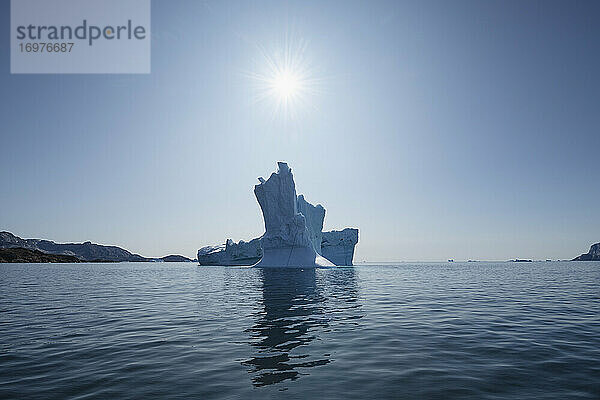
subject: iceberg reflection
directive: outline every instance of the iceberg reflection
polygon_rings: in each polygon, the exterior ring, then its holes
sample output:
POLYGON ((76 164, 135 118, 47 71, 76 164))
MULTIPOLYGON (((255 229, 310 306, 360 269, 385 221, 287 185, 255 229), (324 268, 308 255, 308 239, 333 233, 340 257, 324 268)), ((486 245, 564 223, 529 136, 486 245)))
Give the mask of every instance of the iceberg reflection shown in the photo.
POLYGON ((269 268, 260 270, 263 290, 263 309, 255 314, 256 323, 246 331, 250 333, 250 342, 256 351, 253 357, 241 363, 250 367, 254 386, 263 386, 296 379, 303 374, 308 374, 306 369, 331 363, 332 359, 324 343, 314 344, 326 339, 322 334, 330 332, 329 325, 332 318, 349 319, 354 325, 361 316, 353 312, 359 307, 357 301, 357 288, 353 268, 336 270, 290 269, 269 268))

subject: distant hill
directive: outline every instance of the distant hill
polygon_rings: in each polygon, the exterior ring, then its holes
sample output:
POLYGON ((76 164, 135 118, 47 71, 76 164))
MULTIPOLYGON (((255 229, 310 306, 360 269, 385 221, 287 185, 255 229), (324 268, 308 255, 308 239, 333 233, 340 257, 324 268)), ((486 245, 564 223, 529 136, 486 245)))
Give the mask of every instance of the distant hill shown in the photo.
POLYGON ((171 255, 160 258, 147 258, 130 252, 120 247, 95 244, 88 241, 83 243, 56 243, 52 241, 41 239, 23 239, 8 232, 4 231, 0 233, 0 249, 20 248, 37 251, 47 254, 72 256, 82 261, 89 262, 144 262, 153 261, 176 262, 193 261, 186 257, 175 255, 171 255))
POLYGON ((573 259, 572 261, 600 261, 600 243, 596 243, 591 246, 589 252, 581 255, 573 259))
POLYGON ((194 261, 186 257, 179 255, 170 255, 157 259, 155 260, 157 261, 170 262, 189 262, 194 261))
POLYGON ((70 255, 63 255, 47 254, 37 250, 33 250, 22 248, 4 248, 0 250, 0 263, 75 263, 82 262, 77 258, 70 255))

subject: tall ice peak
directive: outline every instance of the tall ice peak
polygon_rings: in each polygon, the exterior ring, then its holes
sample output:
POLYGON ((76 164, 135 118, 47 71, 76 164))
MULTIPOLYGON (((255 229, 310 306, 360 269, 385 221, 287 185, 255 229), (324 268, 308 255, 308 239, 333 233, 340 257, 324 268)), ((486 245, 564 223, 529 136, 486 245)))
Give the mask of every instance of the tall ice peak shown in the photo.
POLYGON ((262 238, 263 257, 256 265, 262 267, 301 267, 332 266, 332 263, 320 256, 320 236, 324 215, 324 207, 318 208, 307 203, 302 196, 300 200, 296 194, 295 184, 291 170, 286 162, 277 162, 277 173, 272 173, 268 180, 255 185, 254 192, 262 212, 265 225, 265 233, 262 238), (299 212, 299 208, 306 210, 308 217, 299 212), (322 219, 318 219, 322 213, 322 219))

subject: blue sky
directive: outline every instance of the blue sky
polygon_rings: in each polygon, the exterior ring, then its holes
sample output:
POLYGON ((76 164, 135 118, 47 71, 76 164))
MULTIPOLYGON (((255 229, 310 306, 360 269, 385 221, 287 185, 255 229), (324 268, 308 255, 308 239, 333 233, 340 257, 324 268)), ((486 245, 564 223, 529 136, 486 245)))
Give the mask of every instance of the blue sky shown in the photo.
POLYGON ((509 1, 371 2, 297 1, 245 2, 152 1, 152 73, 148 75, 11 75, 9 55, 9 1, 0 4, 3 21, 0 43, 1 130, 0 161, 0 228, 21 236, 115 244, 150 257, 176 253, 192 256, 202 245, 258 237, 264 230, 261 213, 252 191, 258 176, 269 176, 278 160, 288 161, 294 171, 298 192, 326 207, 325 229, 360 227, 360 238, 355 260, 414 260, 544 258, 571 258, 587 250, 592 242, 600 242, 600 226, 598 222, 600 125, 600 5, 596 2, 509 1), (273 111, 276 99, 255 100, 259 88, 250 75, 262 70, 266 55, 300 44, 316 85, 290 117, 273 111))

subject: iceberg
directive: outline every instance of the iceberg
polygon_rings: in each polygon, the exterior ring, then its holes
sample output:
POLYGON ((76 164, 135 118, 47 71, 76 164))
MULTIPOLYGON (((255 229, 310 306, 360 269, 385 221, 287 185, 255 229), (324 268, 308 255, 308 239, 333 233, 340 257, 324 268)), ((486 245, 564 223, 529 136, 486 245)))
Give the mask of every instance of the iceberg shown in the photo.
POLYGON ((212 246, 205 246, 198 250, 197 254, 197 258, 200 265, 228 265, 232 266, 245 265, 251 265, 259 261, 262 258, 263 252, 259 237, 248 242, 242 240, 237 243, 228 238, 224 245, 212 246))
POLYGON ((352 228, 347 228, 340 231, 335 231, 324 232, 322 235, 321 252, 322 256, 339 266, 352 266, 355 245, 358 243, 358 229, 352 228))
POLYGON ((296 194, 295 185, 291 168, 284 162, 278 162, 277 172, 272 173, 268 180, 259 177, 259 183, 254 188, 254 192, 263 214, 265 226, 265 233, 262 237, 263 258, 254 266, 261 267, 300 267, 333 266, 331 262, 323 257, 316 251, 314 242, 316 234, 315 230, 319 223, 318 217, 321 216, 320 224, 322 229, 324 209, 309 205, 302 196, 300 203, 309 213, 309 223, 304 214, 298 212, 298 198, 296 194))
POLYGON ((224 245, 202 247, 197 251, 199 265, 253 265, 259 267, 321 267, 338 265, 351 266, 355 247, 358 242, 358 228, 347 228, 341 231, 323 232, 325 209, 321 204, 314 205, 307 201, 304 195, 297 195, 293 175, 287 163, 278 161, 276 170, 266 181, 263 177, 258 178, 259 182, 253 189, 263 215, 265 230, 263 235, 248 242, 242 241, 237 243, 229 238, 224 245))
POLYGON ((321 254, 322 231, 325 215, 325 210, 323 206, 319 204, 315 206, 305 200, 304 195, 300 194, 297 198, 297 209, 300 214, 304 215, 309 234, 309 238, 312 243, 314 248, 317 253, 321 254))

